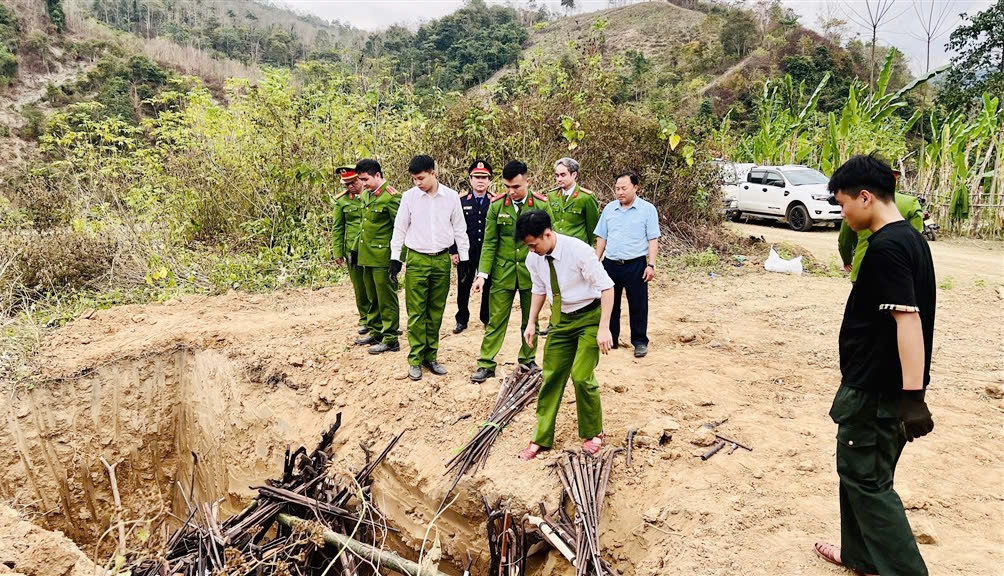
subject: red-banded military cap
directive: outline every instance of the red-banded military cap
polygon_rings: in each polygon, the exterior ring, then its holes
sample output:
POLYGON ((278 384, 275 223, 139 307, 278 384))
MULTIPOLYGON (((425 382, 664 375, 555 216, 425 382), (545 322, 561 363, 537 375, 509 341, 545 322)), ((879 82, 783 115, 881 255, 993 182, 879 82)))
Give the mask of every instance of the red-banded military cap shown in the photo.
POLYGON ((335 169, 335 173, 339 175, 343 184, 347 184, 357 179, 358 178, 358 174, 353 166, 343 166, 335 169))
POLYGON ((477 159, 469 166, 469 175, 474 176, 492 176, 492 167, 488 161, 477 159))

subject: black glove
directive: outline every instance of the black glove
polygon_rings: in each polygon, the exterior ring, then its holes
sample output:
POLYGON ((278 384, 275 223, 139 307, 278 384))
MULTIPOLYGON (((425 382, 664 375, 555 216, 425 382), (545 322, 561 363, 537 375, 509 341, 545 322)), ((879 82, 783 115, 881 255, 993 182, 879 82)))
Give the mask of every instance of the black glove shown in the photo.
POLYGON ((396 283, 398 276, 402 269, 403 263, 399 260, 391 260, 389 269, 390 275, 396 283))
POLYGON ((925 402, 925 390, 904 390, 900 392, 899 416, 903 423, 907 440, 911 442, 915 439, 924 436, 932 431, 934 427, 932 416, 925 402))

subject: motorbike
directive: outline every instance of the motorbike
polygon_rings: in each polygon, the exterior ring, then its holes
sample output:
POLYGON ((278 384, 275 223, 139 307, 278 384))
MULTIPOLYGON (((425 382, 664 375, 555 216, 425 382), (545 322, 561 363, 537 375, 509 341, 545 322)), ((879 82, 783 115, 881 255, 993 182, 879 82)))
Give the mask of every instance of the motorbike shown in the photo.
POLYGON ((929 211, 926 206, 926 199, 922 198, 919 198, 919 202, 923 208, 923 236, 930 242, 936 241, 937 237, 937 233, 940 228, 938 224, 932 218, 929 211))

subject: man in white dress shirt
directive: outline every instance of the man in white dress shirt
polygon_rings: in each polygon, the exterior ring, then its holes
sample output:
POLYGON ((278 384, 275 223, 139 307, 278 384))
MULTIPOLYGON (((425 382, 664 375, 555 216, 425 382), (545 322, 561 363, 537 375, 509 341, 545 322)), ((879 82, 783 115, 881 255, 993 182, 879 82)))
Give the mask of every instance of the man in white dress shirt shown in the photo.
POLYGON ((405 276, 406 309, 408 313, 409 377, 413 380, 421 379, 423 365, 436 375, 444 375, 448 372, 437 360, 440 329, 451 282, 451 264, 468 261, 469 241, 466 231, 466 223, 458 193, 437 181, 435 161, 428 155, 420 155, 412 158, 408 168, 415 186, 404 193, 396 216, 391 245, 391 276, 396 279, 402 268, 401 256, 402 248, 407 247, 407 270, 405 276), (450 249, 456 243, 457 254, 450 255, 450 249))
POLYGON ((518 456, 523 460, 532 460, 539 452, 553 447, 555 422, 564 389, 570 375, 575 389, 579 437, 584 439, 583 450, 594 455, 600 450, 604 436, 599 386, 595 374, 600 352, 605 354, 613 347, 610 326, 614 284, 598 260, 592 247, 579 239, 555 233, 551 228, 551 220, 546 212, 531 211, 519 216, 516 225, 516 238, 526 244, 530 251, 526 258, 526 265, 531 275, 533 296, 528 324, 524 336, 526 341, 533 341, 537 318, 546 299, 552 303, 550 328, 543 355, 543 383, 537 401, 537 425, 533 440, 518 456))

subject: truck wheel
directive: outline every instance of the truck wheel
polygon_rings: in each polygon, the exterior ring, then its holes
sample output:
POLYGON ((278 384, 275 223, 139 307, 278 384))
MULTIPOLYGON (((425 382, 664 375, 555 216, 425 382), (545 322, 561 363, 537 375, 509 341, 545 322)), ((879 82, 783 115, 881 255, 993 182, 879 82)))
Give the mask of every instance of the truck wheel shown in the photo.
POLYGON ((807 231, 812 228, 813 223, 805 206, 800 204, 796 204, 789 209, 787 217, 789 225, 793 230, 802 232, 807 231))
POLYGON ((741 221, 742 219, 742 213, 738 211, 734 211, 736 212, 730 212, 727 216, 727 217, 731 222, 735 222, 737 223, 741 221))

